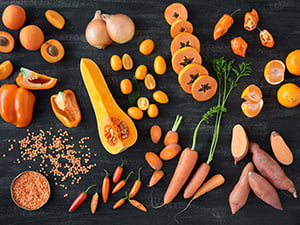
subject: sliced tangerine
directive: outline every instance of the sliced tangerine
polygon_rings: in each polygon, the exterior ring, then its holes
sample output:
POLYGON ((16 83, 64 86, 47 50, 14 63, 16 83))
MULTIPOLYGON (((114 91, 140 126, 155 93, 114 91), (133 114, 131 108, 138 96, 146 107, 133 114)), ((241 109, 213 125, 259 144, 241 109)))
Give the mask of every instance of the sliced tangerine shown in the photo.
POLYGON ((148 109, 150 104, 149 101, 150 100, 146 97, 139 97, 137 101, 137 104, 138 108, 144 111, 148 109))
POLYGON ((264 103, 262 99, 260 99, 260 101, 256 103, 254 103, 247 101, 243 102, 241 106, 242 111, 247 117, 252 118, 258 115, 260 112, 262 108, 264 103))
POLYGON ((264 77, 268 84, 275 85, 282 83, 284 79, 285 69, 285 63, 280 60, 270 60, 266 65, 264 69, 264 77))
POLYGON ((253 103, 257 103, 260 102, 260 101, 262 97, 262 92, 260 88, 253 84, 250 85, 244 89, 244 90, 241 95, 241 98, 245 100, 253 103))

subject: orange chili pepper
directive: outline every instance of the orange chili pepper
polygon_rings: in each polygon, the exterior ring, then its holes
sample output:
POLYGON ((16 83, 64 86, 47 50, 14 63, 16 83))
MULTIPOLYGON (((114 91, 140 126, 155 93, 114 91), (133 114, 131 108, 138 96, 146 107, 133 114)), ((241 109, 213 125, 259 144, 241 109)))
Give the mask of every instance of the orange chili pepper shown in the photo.
POLYGON ((16 83, 20 86, 28 89, 35 90, 49 89, 53 87, 56 84, 57 80, 58 79, 49 76, 40 74, 26 68, 24 68, 22 67, 16 79, 16 83))
POLYGON ((143 168, 139 168, 138 173, 138 178, 134 183, 129 193, 129 198, 133 198, 138 192, 140 190, 141 184, 141 169, 143 168))
POLYGON ((60 92, 56 95, 52 95, 50 99, 52 109, 57 118, 67 127, 74 127, 78 126, 78 125, 81 120, 81 113, 74 92, 71 90, 65 90, 62 92, 60 92))
POLYGON ((147 209, 143 204, 136 200, 132 199, 128 199, 131 205, 132 205, 142 211, 147 212, 147 209))
POLYGON ((248 45, 246 41, 241 37, 237 37, 231 40, 231 45, 232 51, 235 53, 233 54, 239 55, 243 57, 245 57, 245 55, 248 45))
POLYGON ((108 171, 104 169, 106 175, 105 176, 102 183, 102 192, 103 202, 106 203, 108 199, 110 186, 110 182, 109 175, 108 171))
POLYGON ((133 172, 134 171, 131 171, 126 178, 127 179, 122 180, 116 184, 117 185, 113 188, 112 193, 113 194, 117 192, 125 186, 129 178, 133 172))
POLYGON ((262 45, 269 48, 272 48, 274 45, 275 44, 274 39, 270 32, 268 30, 264 29, 262 30, 260 30, 259 37, 262 45))
POLYGON ((97 209, 99 199, 99 195, 96 191, 92 197, 90 205, 91 213, 94 214, 95 214, 96 209, 97 209))
POLYGON ((115 169, 112 180, 113 180, 114 183, 117 183, 121 177, 122 174, 124 169, 123 166, 124 168, 124 162, 122 159, 121 165, 120 165, 115 169))
POLYGON ((14 84, 3 84, 0 89, 0 114, 5 121, 13 124, 19 127, 24 127, 31 123, 33 112, 34 104, 36 99, 34 94, 28 90, 22 87, 18 87, 14 84))
POLYGON ((228 30, 232 25, 234 22, 234 20, 232 16, 234 14, 238 11, 240 11, 240 9, 239 9, 235 11, 230 15, 229 14, 225 14, 221 17, 217 23, 214 28, 213 36, 214 40, 216 40, 226 34, 228 30))
POLYGON ((251 10, 253 11, 245 13, 244 20, 244 29, 249 30, 247 31, 251 31, 254 30, 257 26, 259 21, 259 17, 257 11, 254 9, 251 10))
POLYGON ((125 197, 120 199, 113 205, 113 209, 116 209, 123 205, 128 198, 129 197, 125 197))

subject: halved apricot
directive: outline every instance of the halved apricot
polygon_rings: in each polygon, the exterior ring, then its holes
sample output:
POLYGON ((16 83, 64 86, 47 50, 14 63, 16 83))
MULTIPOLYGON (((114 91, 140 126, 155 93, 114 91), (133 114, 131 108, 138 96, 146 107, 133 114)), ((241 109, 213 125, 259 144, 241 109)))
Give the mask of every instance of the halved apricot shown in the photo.
POLYGON ((178 81, 182 89, 187 93, 191 94, 192 92, 192 85, 193 83, 199 76, 204 75, 209 75, 209 74, 207 70, 204 66, 197 64, 193 63, 184 67, 180 72, 178 77, 178 81))
POLYGON ((175 21, 172 25, 170 29, 170 34, 172 38, 174 38, 178 35, 183 32, 193 33, 193 26, 191 22, 184 20, 178 20, 176 21, 175 21))
POLYGON ((44 59, 48 62, 51 63, 55 63, 59 61, 64 57, 65 51, 63 46, 58 40, 54 39, 51 39, 47 41, 41 46, 41 54, 44 59))
POLYGON ((23 87, 27 89, 36 90, 41 90, 53 88, 57 81, 57 79, 46 75, 40 74, 31 70, 22 67, 16 79, 16 83, 21 87, 23 87))
POLYGON ((13 66, 10 60, 8 60, 4 61, 4 62, 0 64, 0 80, 3 80, 7 78, 12 74, 13 70, 13 66))
POLYGON ((200 76, 193 82, 192 87, 192 95, 195 100, 200 101, 206 101, 212 98, 216 93, 218 85, 216 79, 208 75, 203 75, 201 76, 200 76))
POLYGON ((13 36, 7 32, 3 31, 0 31, 0 52, 4 53, 8 53, 12 51, 14 49, 15 41, 13 36))
POLYGON ((63 16, 61 14, 56 11, 52 10, 48 10, 45 12, 45 16, 48 22, 52 25, 58 29, 62 29, 63 28, 65 24, 65 20, 63 16))
POLYGON ((164 16, 164 17, 167 23, 171 25, 178 19, 187 20, 188 16, 188 13, 186 8, 183 4, 176 2, 171 4, 165 9, 164 16))
POLYGON ((264 69, 264 77, 268 84, 275 85, 282 83, 284 79, 285 69, 285 63, 280 60, 270 60, 266 65, 264 69))
POLYGON ((200 42, 198 38, 194 35, 188 32, 183 32, 179 34, 172 40, 170 47, 170 50, 172 55, 178 50, 184 47, 185 47, 189 46, 194 48, 195 49, 199 52, 200 52, 200 42))
POLYGON ((202 63, 202 59, 198 51, 195 49, 191 47, 184 47, 184 48, 177 50, 175 53, 172 57, 172 66, 174 71, 178 74, 179 74, 182 69, 189 64, 194 63, 201 65, 202 63))

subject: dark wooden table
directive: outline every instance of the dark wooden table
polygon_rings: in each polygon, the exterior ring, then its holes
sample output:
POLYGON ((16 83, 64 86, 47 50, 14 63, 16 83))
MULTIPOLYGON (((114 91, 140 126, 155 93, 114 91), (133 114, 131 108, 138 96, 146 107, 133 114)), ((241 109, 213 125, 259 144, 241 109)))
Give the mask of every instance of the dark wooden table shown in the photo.
MULTIPOLYGON (((14 83, 20 67, 24 66, 39 72, 57 77, 60 81, 53 89, 44 91, 34 91, 37 98, 32 122, 27 128, 19 128, 0 120, 0 203, 0 224, 20 225, 35 224, 51 225, 76 224, 142 224, 147 225, 174 224, 173 216, 187 204, 180 193, 172 203, 159 209, 152 209, 151 204, 151 191, 155 204, 160 204, 172 173, 176 165, 178 157, 164 164, 165 178, 153 189, 145 187, 153 170, 145 163, 144 154, 149 150, 159 152, 163 144, 154 145, 149 139, 149 128, 155 124, 159 124, 164 132, 170 129, 177 113, 183 115, 184 119, 179 129, 181 146, 186 147, 191 145, 193 131, 200 116, 216 103, 216 99, 205 102, 197 102, 182 91, 177 82, 177 75, 171 70, 169 46, 171 41, 169 27, 163 17, 164 8, 173 1, 154 0, 141 2, 134 0, 114 1, 60 1, 56 0, 46 1, 19 0, 13 1, 1 0, 0 5, 0 12, 11 3, 22 5, 27 13, 26 25, 31 24, 39 25, 44 32, 46 39, 55 38, 63 43, 66 53, 62 61, 55 64, 50 64, 44 61, 38 51, 34 52, 27 51, 20 46, 17 31, 10 31, 16 39, 16 47, 11 54, 0 54, 1 62, 7 59, 12 60, 15 69, 13 75, 0 83, 14 83), (132 77, 133 71, 113 72, 109 65, 110 56, 114 54, 121 55, 128 52, 133 58, 136 65, 145 63, 153 74, 153 59, 157 54, 166 57, 168 67, 167 74, 157 77, 158 87, 168 93, 170 101, 167 105, 159 105, 160 113, 159 118, 149 119, 146 115, 141 121, 135 121, 140 137, 135 145, 122 154, 112 155, 106 152, 99 140, 93 110, 81 77, 79 67, 80 57, 92 58, 99 65, 116 100, 125 111, 129 106, 128 98, 120 93, 119 86, 120 79, 132 77), (70 185, 67 191, 56 185, 52 174, 48 176, 52 191, 51 197, 48 203, 38 211, 29 212, 19 208, 12 201, 10 195, 10 184, 14 177, 31 166, 34 171, 40 169, 39 162, 29 162, 13 163, 20 155, 20 150, 7 151, 10 145, 9 139, 19 140, 27 135, 26 129, 37 133, 39 129, 48 130, 51 126, 53 130, 64 129, 77 141, 82 137, 89 136, 88 144, 92 154, 98 153, 90 159, 98 164, 78 184, 70 185), (140 212, 128 204, 117 210, 112 209, 113 203, 123 196, 123 191, 111 197, 106 205, 100 202, 96 215, 91 215, 89 208, 90 197, 80 208, 69 214, 68 209, 74 198, 90 184, 98 183, 96 190, 100 193, 104 167, 112 173, 123 158, 126 162, 125 174, 142 166, 142 188, 136 198, 144 203, 150 210, 146 213, 140 212), (105 50, 98 50, 88 45, 84 35, 85 28, 97 8, 108 14, 123 13, 131 16, 136 25, 136 34, 133 40, 123 45, 113 44, 105 50), (82 121, 77 128, 68 129, 57 120, 52 111, 49 101, 50 96, 63 89, 72 89, 76 93, 83 117, 82 121), (64 30, 58 30, 45 21, 44 12, 48 9, 58 10, 67 20, 64 30), (147 38, 152 38, 156 44, 154 52, 149 56, 142 56, 138 51, 139 42, 147 38), (66 192, 68 197, 63 197, 66 192)), ((294 182, 297 190, 300 191, 300 155, 299 140, 300 120, 299 107, 288 109, 279 105, 276 99, 276 92, 279 86, 272 86, 266 83, 263 77, 264 66, 271 58, 284 60, 289 52, 300 47, 299 37, 300 23, 300 2, 295 0, 277 1, 266 0, 262 1, 211 0, 213 1, 183 1, 189 12, 189 19, 194 26, 194 34, 198 36, 201 42, 201 52, 203 63, 214 77, 209 60, 223 56, 227 59, 235 59, 237 63, 244 61, 252 63, 253 73, 250 77, 243 78, 228 100, 227 110, 222 120, 220 137, 209 177, 217 173, 222 173, 226 179, 225 185, 193 202, 189 210, 178 218, 182 224, 222 224, 226 225, 275 224, 295 225, 300 224, 300 202, 286 192, 278 191, 284 210, 278 211, 267 205, 251 193, 247 204, 235 215, 231 215, 227 197, 237 180, 244 165, 252 159, 250 155, 235 166, 230 152, 231 130, 235 123, 243 124, 248 133, 249 139, 258 143, 268 152, 272 154, 269 141, 271 131, 276 130, 284 137, 294 154, 294 164, 284 167, 285 172, 294 182), (240 107, 241 102, 240 95, 243 89, 250 84, 255 84, 262 88, 265 104, 261 113, 253 119, 246 118, 242 113, 240 107), (244 12, 256 8, 260 16, 259 27, 269 29, 275 37, 275 48, 268 49, 260 45, 257 30, 248 33, 242 28, 244 12), (217 41, 212 40, 212 30, 217 20, 225 13, 230 13, 239 8, 242 10, 234 16, 235 22, 229 34, 217 41), (230 41, 233 36, 243 36, 247 41, 249 46, 245 59, 234 55, 230 48, 230 41)), ((199 152, 199 164, 206 159, 212 136, 213 120, 208 124, 204 124, 199 133, 197 148, 199 152)), ((299 78, 286 72, 285 82, 292 82, 300 86, 299 78)), ((150 97, 152 92, 145 89, 140 82, 142 95, 150 97)), ((0 23, 1 30, 9 31, 0 23)), ((131 178, 128 184, 132 184, 135 178, 131 178)))

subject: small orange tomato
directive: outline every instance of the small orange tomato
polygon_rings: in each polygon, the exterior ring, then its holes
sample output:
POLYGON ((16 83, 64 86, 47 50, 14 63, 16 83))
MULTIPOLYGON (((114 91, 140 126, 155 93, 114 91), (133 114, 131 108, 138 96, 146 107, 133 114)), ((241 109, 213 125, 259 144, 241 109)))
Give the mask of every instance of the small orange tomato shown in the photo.
POLYGON ((127 95, 131 93, 132 91, 132 82, 128 79, 123 79, 120 83, 120 89, 123 94, 127 95))
POLYGON ((157 56, 154 60, 154 69, 155 73, 161 75, 165 73, 167 68, 166 66, 166 62, 164 58, 161 56, 157 56))
POLYGON ((163 104, 165 104, 169 102, 169 100, 168 95, 164 92, 160 90, 156 91, 153 94, 153 99, 157 102, 163 104))
POLYGON ((139 120, 143 118, 143 111, 137 107, 135 106, 131 106, 133 107, 128 108, 127 112, 130 117, 136 120, 139 120))
POLYGON ((147 67, 144 65, 139 65, 136 70, 135 72, 135 76, 137 80, 144 80, 146 76, 147 72, 147 67))
POLYGON ((150 118, 154 118, 158 116, 159 114, 159 110, 156 104, 150 104, 147 110, 147 113, 150 118))
POLYGON ((153 52, 154 46, 154 41, 150 39, 145 39, 147 40, 142 41, 139 46, 139 50, 142 54, 147 55, 151 54, 152 50, 153 52))
POLYGON ((137 101, 137 104, 138 108, 144 111, 148 109, 149 105, 149 99, 146 97, 139 97, 137 101))
POLYGON ((154 76, 151 74, 147 74, 144 80, 145 87, 149 90, 152 90, 156 88, 156 82, 154 76))

